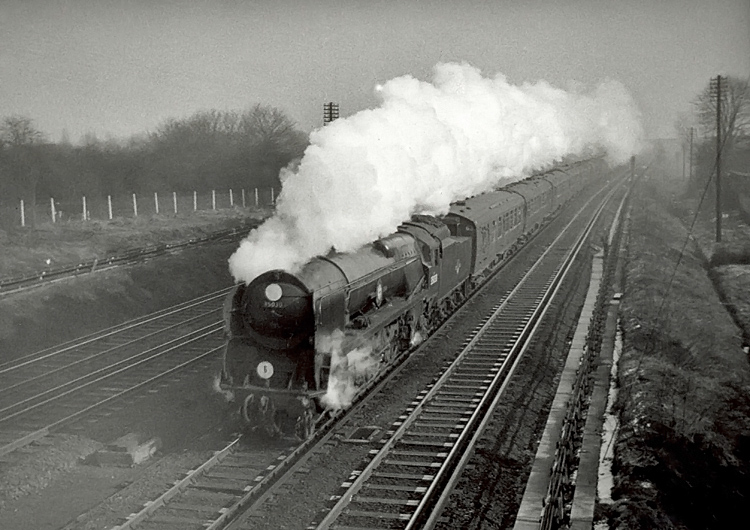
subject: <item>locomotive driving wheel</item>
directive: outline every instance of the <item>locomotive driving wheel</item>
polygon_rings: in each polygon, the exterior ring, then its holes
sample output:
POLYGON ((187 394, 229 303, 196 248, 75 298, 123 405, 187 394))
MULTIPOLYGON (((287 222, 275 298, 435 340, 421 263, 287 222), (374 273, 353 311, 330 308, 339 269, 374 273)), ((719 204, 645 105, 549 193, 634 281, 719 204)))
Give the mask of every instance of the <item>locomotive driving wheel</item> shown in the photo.
POLYGON ((297 418, 295 426, 295 437, 302 441, 309 439, 313 434, 315 430, 315 416, 313 412, 310 408, 306 408, 302 415, 297 418))
POLYGON ((242 417, 248 424, 253 425, 257 425, 257 413, 255 403, 255 398, 254 394, 249 394, 242 403, 241 408, 241 413, 242 417))
POLYGON ((259 401, 258 410, 261 425, 269 436, 278 436, 283 431, 277 420, 277 414, 273 402, 266 396, 262 396, 259 401))

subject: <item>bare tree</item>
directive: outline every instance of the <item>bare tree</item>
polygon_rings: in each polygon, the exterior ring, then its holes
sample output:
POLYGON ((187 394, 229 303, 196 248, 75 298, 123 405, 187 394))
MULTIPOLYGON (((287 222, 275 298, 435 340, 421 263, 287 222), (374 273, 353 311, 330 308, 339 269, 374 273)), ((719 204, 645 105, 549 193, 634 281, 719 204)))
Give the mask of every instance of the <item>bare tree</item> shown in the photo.
POLYGON ((10 180, 10 185, 21 197, 26 199, 31 206, 31 217, 32 226, 36 228, 36 213, 35 208, 38 182, 45 167, 44 137, 43 133, 36 129, 31 118, 15 115, 4 118, 0 125, 0 159, 10 180))
POLYGON ((258 179, 274 186, 278 185, 278 176, 281 169, 294 160, 300 158, 309 142, 307 135, 297 129, 294 122, 282 111, 273 107, 257 104, 241 115, 240 122, 240 130, 243 140, 250 149, 250 157, 252 161, 252 166, 259 172, 258 179))
MULTIPOLYGON (((722 81, 722 97, 721 118, 720 129, 725 151, 731 151, 735 148, 750 147, 750 80, 731 76, 727 76, 722 81)), ((704 136, 715 136, 716 132, 717 100, 716 94, 709 84, 697 98, 695 102, 697 120, 704 136)))
POLYGON ((168 183, 173 187, 188 186, 192 189, 213 186, 279 186, 278 172, 291 161, 301 156, 308 143, 307 135, 297 129, 295 123, 281 111, 273 107, 258 104, 243 113, 212 110, 199 112, 185 119, 165 121, 150 137, 151 148, 149 158, 152 177, 149 184, 168 183))

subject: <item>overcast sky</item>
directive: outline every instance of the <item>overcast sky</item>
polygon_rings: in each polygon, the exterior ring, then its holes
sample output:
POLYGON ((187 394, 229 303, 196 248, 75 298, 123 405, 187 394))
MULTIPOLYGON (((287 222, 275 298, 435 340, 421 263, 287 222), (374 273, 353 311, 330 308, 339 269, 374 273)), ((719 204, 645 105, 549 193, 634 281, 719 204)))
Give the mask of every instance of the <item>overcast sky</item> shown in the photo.
POLYGON ((73 142, 86 132, 121 137, 153 130, 167 118, 184 118, 202 109, 242 110, 258 103, 279 107, 306 131, 320 126, 324 101, 339 101, 343 117, 378 104, 374 86, 404 73, 429 81, 436 62, 465 61, 481 69, 486 77, 501 72, 514 84, 544 80, 564 89, 574 82, 589 86, 605 79, 617 79, 629 89, 643 114, 643 124, 648 137, 674 136, 673 125, 679 113, 690 111, 690 102, 715 74, 750 76, 750 0, 164 0, 0 0, 0 117, 16 114, 27 115, 55 142, 65 128, 73 142))

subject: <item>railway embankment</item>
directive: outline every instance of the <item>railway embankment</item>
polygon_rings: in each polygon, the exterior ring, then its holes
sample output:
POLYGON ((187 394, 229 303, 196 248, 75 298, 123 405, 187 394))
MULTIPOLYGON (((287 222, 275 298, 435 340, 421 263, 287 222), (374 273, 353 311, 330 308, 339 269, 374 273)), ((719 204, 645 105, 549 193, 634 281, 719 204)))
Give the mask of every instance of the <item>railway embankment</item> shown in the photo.
MULTIPOLYGON (((0 295, 0 363, 164 308, 230 285, 232 281, 226 261, 239 244, 235 241, 216 241, 185 248, 176 253, 152 257, 134 265, 127 265, 49 282, 24 291, 0 295)), ((132 224, 125 226, 118 222, 105 226, 70 226, 16 235, 11 246, 12 253, 3 253, 2 271, 32 272, 45 263, 44 256, 52 256, 52 263, 74 263, 76 259, 89 259, 107 252, 186 240, 192 237, 208 234, 240 223, 243 219, 237 214, 232 219, 227 216, 197 219, 152 220, 152 224, 132 224)))
POLYGON ((233 209, 231 210, 201 211, 178 216, 172 215, 146 216, 135 218, 115 218, 109 221, 69 221, 52 224, 48 222, 40 223, 35 229, 18 227, 9 231, 0 230, 0 243, 4 251, 0 255, 0 280, 33 274, 40 274, 61 267, 74 266, 79 263, 90 262, 97 259, 101 261, 130 251, 156 245, 181 244, 189 240, 202 238, 223 230, 247 225, 254 219, 260 219, 267 215, 268 211, 260 210, 233 209))
POLYGON ((614 461, 613 503, 603 510, 611 528, 652 528, 669 529, 730 528, 745 517, 745 501, 750 495, 750 370, 743 344, 750 330, 746 295, 750 278, 747 266, 718 261, 715 247, 708 250, 698 230, 695 238, 688 239, 688 225, 672 211, 669 191, 650 181, 637 186, 633 202, 632 221, 621 315, 623 349, 619 364, 619 393, 615 408, 619 422, 614 461))

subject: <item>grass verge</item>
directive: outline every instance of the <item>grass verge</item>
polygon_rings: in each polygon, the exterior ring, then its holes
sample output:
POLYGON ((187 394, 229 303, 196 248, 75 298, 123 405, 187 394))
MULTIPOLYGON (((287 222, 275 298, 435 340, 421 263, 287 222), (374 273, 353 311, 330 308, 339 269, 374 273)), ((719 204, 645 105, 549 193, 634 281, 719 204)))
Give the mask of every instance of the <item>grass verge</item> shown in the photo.
POLYGON ((708 260, 692 240, 685 245, 687 231, 680 219, 670 213, 668 193, 653 182, 640 184, 634 199, 626 285, 621 314, 624 348, 619 367, 619 396, 616 404, 620 425, 615 451, 613 505, 608 513, 611 528, 653 528, 668 529, 729 528, 744 515, 744 500, 750 497, 750 380, 748 359, 742 348, 742 334, 712 283, 708 260))

